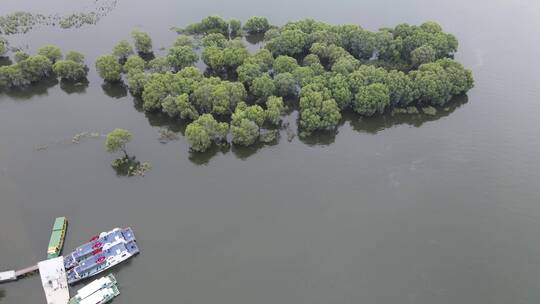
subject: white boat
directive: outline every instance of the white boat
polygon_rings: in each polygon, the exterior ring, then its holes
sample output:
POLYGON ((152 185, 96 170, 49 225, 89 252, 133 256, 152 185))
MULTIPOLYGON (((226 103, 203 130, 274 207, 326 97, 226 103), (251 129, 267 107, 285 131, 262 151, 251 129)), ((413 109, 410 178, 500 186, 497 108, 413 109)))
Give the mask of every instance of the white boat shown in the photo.
POLYGON ((107 303, 115 297, 119 295, 118 287, 116 286, 117 282, 115 278, 112 274, 106 276, 101 278, 94 281, 77 291, 77 293, 69 302, 69 304, 100 304, 107 303))

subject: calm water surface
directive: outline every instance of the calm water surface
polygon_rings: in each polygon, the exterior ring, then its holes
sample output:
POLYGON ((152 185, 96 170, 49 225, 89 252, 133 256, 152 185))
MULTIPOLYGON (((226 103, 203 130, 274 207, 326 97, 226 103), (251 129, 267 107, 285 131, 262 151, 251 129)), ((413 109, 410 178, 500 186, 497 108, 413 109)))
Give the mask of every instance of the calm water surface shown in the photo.
MULTIPOLYGON (((539 22, 540 4, 536 1, 453 1, 403 0, 225 1, 119 0, 116 9, 94 26, 68 30, 43 27, 24 35, 8 36, 12 46, 27 46, 30 52, 47 43, 84 52, 92 68, 88 86, 73 88, 50 82, 23 92, 0 93, 0 269, 25 267, 44 257, 53 217, 65 214, 70 221, 65 249, 72 249, 95 233, 118 226, 133 226, 143 253, 115 270, 122 294, 114 303, 191 303, 195 304, 334 303, 537 303, 540 299, 540 152, 539 22), (123 89, 103 87, 92 66, 96 57, 107 52, 135 27, 151 33, 155 48, 171 46, 176 34, 168 28, 192 23, 211 13, 245 20, 252 15, 266 15, 275 24, 310 16, 331 23, 358 23, 372 30, 405 22, 418 24, 427 20, 436 20, 461 41, 457 59, 473 70, 477 84, 466 100, 459 101, 449 112, 434 117, 409 119, 386 117, 363 121, 354 116, 345 119, 337 135, 289 142, 283 137, 277 145, 251 150, 214 151, 200 157, 190 157, 184 137, 163 145, 158 139, 161 126, 182 132, 184 126, 142 113, 123 89), (86 131, 105 132, 117 127, 130 129, 135 137, 128 150, 142 160, 151 162, 155 168, 144 178, 119 178, 110 166, 113 156, 105 152, 102 139, 88 139, 77 145, 66 143, 77 133, 86 131), (46 151, 36 151, 35 146, 49 144, 46 151)), ((44 13, 88 11, 93 2, 5 0, 0 4, 2 14, 22 10, 44 13)), ((45 302, 37 275, 17 282, 0 285, 0 304, 45 302)), ((286 118, 294 123, 296 112, 286 118)))

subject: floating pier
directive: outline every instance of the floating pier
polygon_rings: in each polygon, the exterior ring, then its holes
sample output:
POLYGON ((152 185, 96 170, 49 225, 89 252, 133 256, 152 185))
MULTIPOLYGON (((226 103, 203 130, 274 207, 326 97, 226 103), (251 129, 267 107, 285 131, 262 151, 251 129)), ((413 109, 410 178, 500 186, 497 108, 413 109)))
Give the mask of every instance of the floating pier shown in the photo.
POLYGON ((38 263, 38 265, 42 283, 48 304, 66 304, 69 300, 69 292, 66 274, 64 266, 64 257, 58 257, 52 259, 46 260, 38 263))

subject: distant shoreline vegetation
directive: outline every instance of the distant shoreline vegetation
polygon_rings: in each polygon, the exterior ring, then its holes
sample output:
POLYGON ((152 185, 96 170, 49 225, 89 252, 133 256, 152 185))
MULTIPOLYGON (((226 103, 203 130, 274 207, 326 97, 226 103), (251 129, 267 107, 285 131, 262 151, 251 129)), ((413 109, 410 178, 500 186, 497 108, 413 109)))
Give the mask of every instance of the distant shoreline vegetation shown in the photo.
MULTIPOLYGON (((434 110, 432 106, 444 107, 453 97, 463 95, 474 86, 473 74, 452 58, 458 47, 458 41, 453 35, 444 32, 439 24, 429 21, 418 26, 403 24, 373 32, 356 25, 331 25, 311 19, 290 22, 282 26, 273 26, 265 17, 250 17, 244 25, 237 19, 226 20, 217 16, 209 16, 197 23, 176 30, 179 35, 164 57, 154 57, 152 49, 152 39, 148 34, 137 31, 132 32, 133 45, 127 40, 120 41, 109 54, 96 59, 96 69, 105 82, 120 83, 125 80, 131 94, 141 100, 145 112, 163 112, 175 119, 191 121, 184 132, 193 152, 207 151, 214 143, 225 143, 231 140, 235 145, 246 146, 274 140, 284 112, 290 107, 299 108, 298 125, 300 137, 321 131, 331 132, 335 131, 345 111, 352 111, 362 116, 374 116, 390 111, 401 114, 417 113, 416 107, 423 108, 425 113, 434 110), (261 49, 253 53, 248 52, 242 38, 249 40, 255 36, 263 38, 261 49), (201 58, 207 68, 204 72, 194 66, 201 58)), ((0 85, 7 83, 3 66, 0 70, 0 85)))

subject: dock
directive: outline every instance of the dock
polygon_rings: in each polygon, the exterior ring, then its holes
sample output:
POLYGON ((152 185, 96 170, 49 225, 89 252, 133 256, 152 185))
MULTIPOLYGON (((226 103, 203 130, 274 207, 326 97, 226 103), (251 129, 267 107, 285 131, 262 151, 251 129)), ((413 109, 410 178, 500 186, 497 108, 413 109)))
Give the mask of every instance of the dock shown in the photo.
POLYGON ((22 270, 10 270, 2 272, 0 272, 0 283, 5 282, 18 280, 21 277, 36 272, 38 269, 38 265, 34 265, 29 267, 21 269, 22 270))
POLYGON ((64 257, 58 257, 52 259, 46 260, 38 263, 39 270, 43 287, 48 304, 67 304, 69 300, 69 292, 66 274, 64 266, 64 257))

